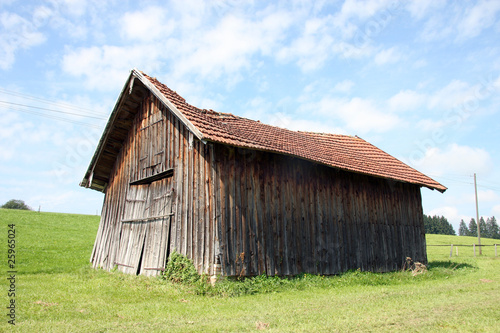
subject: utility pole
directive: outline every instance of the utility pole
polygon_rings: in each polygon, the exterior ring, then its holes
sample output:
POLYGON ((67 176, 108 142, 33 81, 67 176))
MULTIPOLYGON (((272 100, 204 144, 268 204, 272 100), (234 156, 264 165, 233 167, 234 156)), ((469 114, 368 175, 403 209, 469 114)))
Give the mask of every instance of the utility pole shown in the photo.
POLYGON ((479 253, 481 256, 482 252, 481 244, 480 231, 480 226, 478 208, 478 203, 477 188, 476 177, 476 173, 474 173, 474 182, 475 192, 476 210, 476 215, 477 229, 478 239, 479 253))

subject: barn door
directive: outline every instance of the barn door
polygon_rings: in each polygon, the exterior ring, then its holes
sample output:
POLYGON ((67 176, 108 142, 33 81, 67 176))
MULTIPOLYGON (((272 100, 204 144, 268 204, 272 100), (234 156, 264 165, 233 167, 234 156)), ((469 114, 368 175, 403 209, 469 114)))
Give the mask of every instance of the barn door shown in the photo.
POLYGON ((123 219, 121 229, 121 236, 116 265, 120 271, 131 274, 156 275, 164 268, 168 254, 172 204, 171 178, 173 170, 167 168, 165 152, 166 143, 166 130, 164 116, 160 108, 156 105, 157 101, 153 98, 146 98, 142 104, 142 112, 136 123, 137 129, 136 136, 131 153, 133 160, 123 219))
POLYGON ((150 218, 147 222, 142 259, 140 267, 140 274, 150 276, 159 274, 165 268, 165 264, 169 254, 168 252, 170 245, 169 239, 172 216, 172 189, 168 190, 169 179, 166 179, 154 182, 149 186, 149 194, 150 198, 148 206, 150 218))
POLYGON ((139 186, 130 186, 125 203, 124 219, 122 221, 119 247, 116 264, 118 266, 118 270, 128 274, 137 274, 141 258, 142 249, 143 249, 146 230, 146 225, 143 221, 144 213, 148 204, 149 185, 141 185, 139 186))
POLYGON ((172 192, 169 188, 170 179, 163 179, 147 185, 131 185, 127 197, 124 217, 122 221, 120 242, 116 264, 121 272, 130 274, 157 275, 165 268, 165 263, 168 255, 170 227, 172 214, 172 192))

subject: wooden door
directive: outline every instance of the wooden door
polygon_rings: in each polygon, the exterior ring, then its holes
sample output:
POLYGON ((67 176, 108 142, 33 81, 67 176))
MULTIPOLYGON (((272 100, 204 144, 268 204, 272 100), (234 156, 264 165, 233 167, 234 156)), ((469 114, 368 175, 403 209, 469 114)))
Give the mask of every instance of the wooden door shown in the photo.
POLYGON ((150 276, 158 275, 164 269, 168 255, 170 228, 172 216, 172 200, 173 192, 170 185, 170 177, 144 185, 130 185, 127 198, 124 217, 122 221, 120 241, 116 264, 119 271, 130 274, 140 274, 150 276))

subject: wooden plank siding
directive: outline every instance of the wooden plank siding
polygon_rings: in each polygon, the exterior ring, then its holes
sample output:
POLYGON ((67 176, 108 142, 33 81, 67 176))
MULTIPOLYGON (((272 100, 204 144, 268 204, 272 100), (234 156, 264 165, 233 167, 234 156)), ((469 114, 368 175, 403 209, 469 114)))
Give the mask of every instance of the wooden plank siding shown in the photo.
POLYGON ((407 256, 417 261, 426 262, 426 254, 420 191, 418 186, 338 170, 293 157, 214 144, 216 171, 220 186, 216 191, 216 200, 222 203, 217 207, 217 226, 221 231, 222 273, 229 276, 266 274, 271 275, 292 275, 304 272, 319 274, 336 274, 346 270, 359 269, 384 272, 400 268, 407 256))
POLYGON ((151 94, 147 94, 138 106, 131 130, 123 143, 115 163, 105 194, 101 220, 91 258, 94 267, 100 267, 109 270, 117 266, 122 272, 149 275, 156 275, 164 268, 168 254, 175 250, 191 258, 200 272, 212 274, 215 255, 214 247, 215 239, 214 215, 210 216, 210 211, 214 211, 214 194, 211 184, 213 184, 210 159, 213 154, 212 147, 197 140, 190 140, 190 133, 166 107, 151 94), (154 175, 167 174, 169 169, 173 169, 173 177, 155 180, 154 175), (153 180, 149 185, 133 185, 129 183, 149 178, 153 180))

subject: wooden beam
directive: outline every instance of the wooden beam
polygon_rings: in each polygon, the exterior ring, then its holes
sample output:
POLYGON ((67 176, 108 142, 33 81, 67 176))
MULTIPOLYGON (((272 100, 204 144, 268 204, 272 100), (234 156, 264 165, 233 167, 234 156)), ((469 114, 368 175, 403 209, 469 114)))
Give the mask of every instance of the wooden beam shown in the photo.
POLYGON ((148 217, 132 219, 125 219, 120 222, 124 223, 141 222, 155 221, 156 220, 162 219, 166 217, 169 217, 174 215, 174 213, 170 213, 168 214, 164 214, 166 215, 148 217))
POLYGON ((173 175, 173 168, 171 168, 164 171, 154 175, 143 178, 140 179, 129 183, 131 184, 129 185, 143 185, 150 184, 155 181, 174 176, 173 175))

